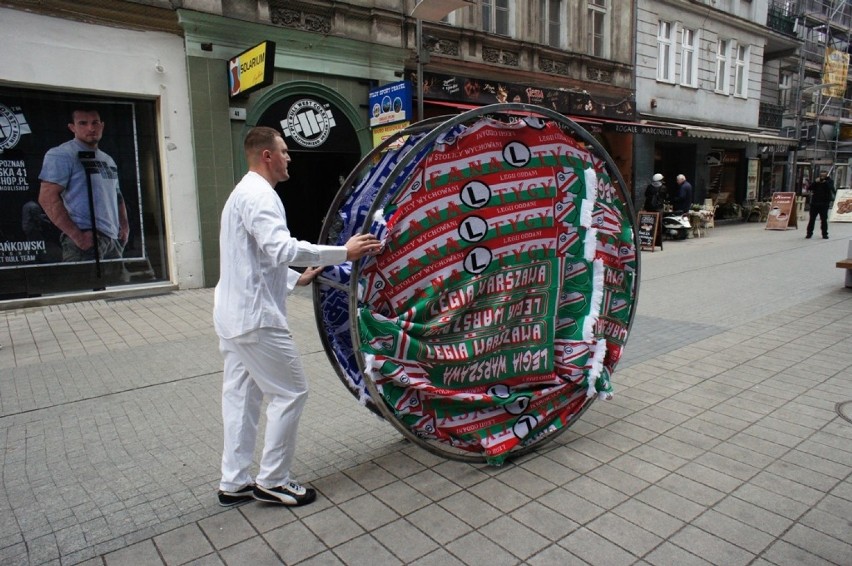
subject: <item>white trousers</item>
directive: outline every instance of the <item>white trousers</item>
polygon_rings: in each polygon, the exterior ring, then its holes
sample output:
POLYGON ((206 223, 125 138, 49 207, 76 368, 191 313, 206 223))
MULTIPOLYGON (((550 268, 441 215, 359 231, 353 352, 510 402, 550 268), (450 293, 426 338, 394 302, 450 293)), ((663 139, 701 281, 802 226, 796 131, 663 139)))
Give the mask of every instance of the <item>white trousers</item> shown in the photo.
POLYGON ((298 424, 308 393, 307 382, 296 347, 288 330, 273 328, 262 328, 231 339, 220 338, 220 350, 224 359, 222 410, 224 429, 224 445, 221 469, 220 490, 233 491, 253 482, 264 487, 274 487, 285 484, 290 478, 290 468, 294 456, 298 424), (268 397, 267 416, 264 446, 258 473, 253 481, 250 472, 256 442, 260 411, 264 396, 268 397))

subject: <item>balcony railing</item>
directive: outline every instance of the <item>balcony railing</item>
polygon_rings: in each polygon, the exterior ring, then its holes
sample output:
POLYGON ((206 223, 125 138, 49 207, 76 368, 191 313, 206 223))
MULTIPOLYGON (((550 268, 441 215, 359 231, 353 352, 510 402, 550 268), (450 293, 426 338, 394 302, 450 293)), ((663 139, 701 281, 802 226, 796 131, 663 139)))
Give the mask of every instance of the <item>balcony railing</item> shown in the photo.
POLYGON ((780 130, 782 123, 784 111, 784 107, 776 104, 760 103, 758 126, 762 128, 774 130, 780 130))
POLYGON ((795 17, 788 4, 786 7, 783 3, 775 2, 771 2, 768 8, 767 21, 767 27, 784 34, 791 36, 795 36, 794 28, 795 26, 795 17))

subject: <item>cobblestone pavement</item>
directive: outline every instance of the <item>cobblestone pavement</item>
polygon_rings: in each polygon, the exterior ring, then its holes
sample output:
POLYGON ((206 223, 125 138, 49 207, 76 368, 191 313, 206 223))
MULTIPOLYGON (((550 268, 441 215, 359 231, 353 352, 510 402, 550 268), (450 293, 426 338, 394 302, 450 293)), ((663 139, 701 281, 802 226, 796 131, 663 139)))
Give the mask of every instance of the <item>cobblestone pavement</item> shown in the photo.
POLYGON ((211 323, 212 290, 190 290, 143 297, 0 310, 0 565, 354 564, 655 564, 831 564, 852 565, 852 313, 852 296, 834 262, 846 256, 852 225, 831 224, 832 240, 804 240, 804 230, 767 231, 759 224, 719 225, 704 238, 665 243, 665 250, 643 254, 638 309, 623 361, 614 377, 616 398, 594 404, 569 431, 532 453, 498 468, 444 460, 404 441, 394 429, 358 404, 332 371, 316 333, 309 294, 293 297, 290 311, 312 389, 300 430, 295 476, 319 489, 317 503, 294 510, 252 503, 224 511, 215 500, 221 444, 220 388, 221 361, 211 323))

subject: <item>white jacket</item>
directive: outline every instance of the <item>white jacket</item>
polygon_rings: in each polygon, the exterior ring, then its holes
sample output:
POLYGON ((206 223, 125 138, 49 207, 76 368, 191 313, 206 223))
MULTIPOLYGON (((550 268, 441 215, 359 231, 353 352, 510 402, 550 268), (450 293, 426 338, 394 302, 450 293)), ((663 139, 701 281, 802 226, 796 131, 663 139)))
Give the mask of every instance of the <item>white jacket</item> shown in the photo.
POLYGON ((332 265, 346 261, 347 249, 341 246, 321 246, 294 239, 288 230, 283 204, 271 185, 260 175, 250 171, 238 183, 226 202, 221 216, 220 239, 220 278, 214 293, 214 324, 217 334, 223 338, 232 338, 263 327, 287 329, 285 297, 293 290, 300 273, 290 269, 289 265, 300 266, 332 265))

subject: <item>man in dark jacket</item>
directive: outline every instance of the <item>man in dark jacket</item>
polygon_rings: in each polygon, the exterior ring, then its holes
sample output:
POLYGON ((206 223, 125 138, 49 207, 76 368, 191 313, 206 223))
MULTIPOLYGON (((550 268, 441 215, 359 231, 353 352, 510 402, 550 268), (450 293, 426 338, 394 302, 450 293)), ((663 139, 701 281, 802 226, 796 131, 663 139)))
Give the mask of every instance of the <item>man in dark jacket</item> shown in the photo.
POLYGON ((676 197, 673 204, 674 211, 686 212, 690 210, 693 200, 693 186, 688 182, 683 174, 679 174, 676 178, 677 186, 676 197))
POLYGON ((819 216, 821 225, 821 230, 823 239, 828 239, 828 224, 827 220, 828 212, 835 195, 835 190, 833 181, 828 175, 828 171, 823 169, 820 173, 818 178, 809 186, 810 198, 810 213, 806 233, 806 238, 811 238, 813 233, 817 216, 819 216))

